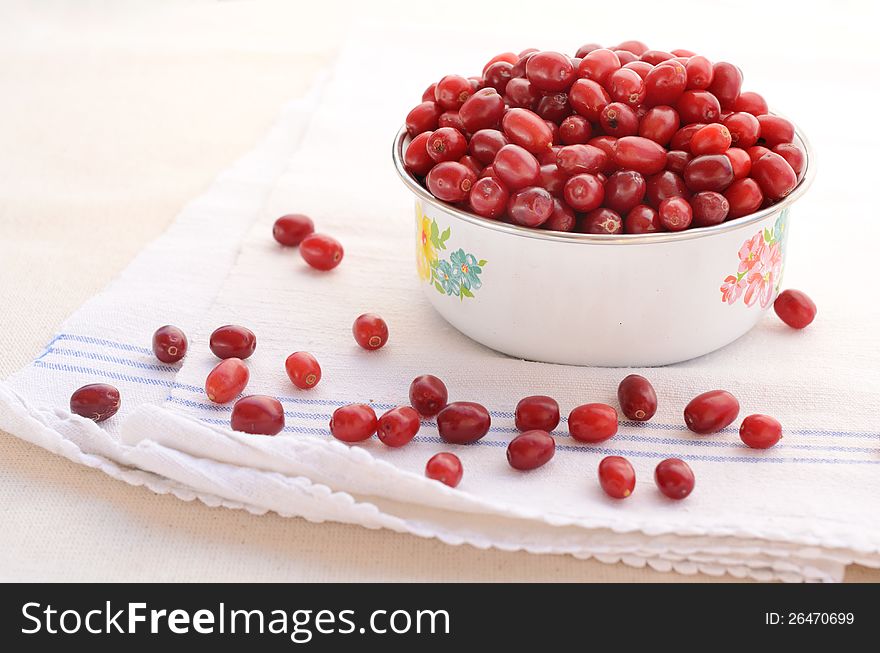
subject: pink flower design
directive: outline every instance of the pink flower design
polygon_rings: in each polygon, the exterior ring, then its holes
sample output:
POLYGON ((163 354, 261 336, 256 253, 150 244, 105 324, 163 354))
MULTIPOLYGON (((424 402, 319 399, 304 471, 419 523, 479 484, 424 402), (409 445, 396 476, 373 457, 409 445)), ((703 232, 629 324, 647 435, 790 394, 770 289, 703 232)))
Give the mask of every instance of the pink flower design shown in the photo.
POLYGON ((763 235, 760 231, 742 245, 738 253, 740 261, 737 274, 741 274, 749 272, 760 262, 766 246, 764 240, 763 235))
POLYGON ((722 301, 730 304, 734 304, 742 293, 745 284, 734 275, 730 275, 725 278, 720 290, 722 294, 722 301))
POLYGON ((762 248, 758 259, 759 265, 753 267, 753 271, 748 274, 745 279, 747 285, 743 299, 747 306, 752 306, 758 300, 762 308, 766 308, 770 303, 778 280, 781 273, 782 263, 782 258, 778 243, 774 243, 770 246, 762 248))

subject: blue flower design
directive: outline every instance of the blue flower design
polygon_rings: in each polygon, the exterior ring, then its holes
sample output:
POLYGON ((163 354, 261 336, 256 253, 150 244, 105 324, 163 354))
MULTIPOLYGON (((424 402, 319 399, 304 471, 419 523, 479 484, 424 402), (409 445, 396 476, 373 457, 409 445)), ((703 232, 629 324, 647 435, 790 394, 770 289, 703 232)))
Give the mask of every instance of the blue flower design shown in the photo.
POLYGON ((461 281, 459 276, 455 274, 455 270, 447 260, 440 260, 434 269, 434 276, 436 280, 441 286, 447 295, 459 296, 461 291, 461 281))
POLYGON ((469 290, 476 290, 480 288, 482 284, 479 276, 483 269, 478 264, 477 259, 471 254, 466 254, 462 248, 449 254, 452 266, 452 272, 460 281, 461 286, 469 290))
POLYGON ((773 231, 774 235, 774 239, 784 245, 787 235, 786 230, 787 226, 788 210, 784 209, 780 214, 775 222, 773 231))

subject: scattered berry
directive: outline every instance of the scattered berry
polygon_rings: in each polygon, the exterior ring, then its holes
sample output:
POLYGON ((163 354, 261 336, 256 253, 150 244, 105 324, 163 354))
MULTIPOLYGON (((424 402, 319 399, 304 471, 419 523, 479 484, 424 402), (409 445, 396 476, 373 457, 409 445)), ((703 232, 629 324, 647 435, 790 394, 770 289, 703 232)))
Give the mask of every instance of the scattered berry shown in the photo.
POLYGON ((797 329, 803 329, 813 321, 817 312, 817 308, 814 302, 804 293, 798 290, 789 289, 780 293, 774 303, 774 310, 781 320, 791 327, 797 329))
POLYGON ((463 475, 463 468, 460 460, 455 454, 447 452, 440 452, 429 459, 426 465, 425 473, 428 478, 439 481, 450 487, 457 487, 461 480, 463 475))
POLYGON ((601 460, 598 467, 599 482, 604 492, 612 498, 621 499, 629 497, 634 490, 636 478, 634 469, 628 459, 618 456, 608 456, 601 460))
POLYGON ((256 335, 249 329, 236 325, 227 325, 218 328, 211 334, 209 343, 211 351, 219 358, 223 359, 234 358, 245 359, 252 355, 256 348, 256 335))
POLYGON ((531 470, 542 466, 552 459, 555 452, 555 439, 545 430, 530 430, 516 436, 509 444, 507 450, 507 459, 511 467, 518 470, 531 470))
POLYGON ((121 399, 118 389, 108 384, 98 383, 83 386, 72 393, 70 400, 70 411, 75 414, 92 420, 96 422, 101 422, 115 415, 120 407, 121 399))
POLYGON ((379 316, 375 314, 368 313, 360 315, 354 322, 352 329, 354 337, 358 345, 367 350, 375 350, 384 346, 388 340, 389 334, 388 327, 384 320, 379 316))
POLYGON ((240 398, 234 405, 231 416, 231 426, 232 430, 253 434, 273 436, 282 431, 285 425, 285 417, 282 405, 276 398, 262 395, 252 395, 240 398))
POLYGON ((186 336, 182 330, 175 326, 169 325, 161 327, 154 332, 152 339, 152 349, 157 359, 166 364, 171 364, 179 362, 186 354, 188 346, 188 342, 186 336))
POLYGON ((693 472, 687 463, 677 458, 670 458, 660 462, 655 469, 655 482, 662 493, 669 498, 675 500, 681 500, 687 497, 694 489, 695 479, 693 472))
POLYGON ((296 352, 287 357, 285 364, 285 369, 289 378, 294 385, 299 388, 305 390, 313 388, 321 379, 321 368, 318 362, 313 355, 307 352, 296 352))

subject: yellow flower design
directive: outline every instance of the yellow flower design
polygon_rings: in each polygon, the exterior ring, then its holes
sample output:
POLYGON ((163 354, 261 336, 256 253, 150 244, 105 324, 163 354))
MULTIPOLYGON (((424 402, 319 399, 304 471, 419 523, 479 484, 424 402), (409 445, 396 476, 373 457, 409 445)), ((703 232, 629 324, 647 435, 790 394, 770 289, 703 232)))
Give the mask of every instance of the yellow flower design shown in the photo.
POLYGON ((416 255, 418 272, 421 279, 427 281, 431 279, 432 275, 432 265, 437 259, 437 254, 431 240, 431 232, 432 220, 423 214, 421 204, 417 204, 416 208, 417 222, 417 250, 416 255))

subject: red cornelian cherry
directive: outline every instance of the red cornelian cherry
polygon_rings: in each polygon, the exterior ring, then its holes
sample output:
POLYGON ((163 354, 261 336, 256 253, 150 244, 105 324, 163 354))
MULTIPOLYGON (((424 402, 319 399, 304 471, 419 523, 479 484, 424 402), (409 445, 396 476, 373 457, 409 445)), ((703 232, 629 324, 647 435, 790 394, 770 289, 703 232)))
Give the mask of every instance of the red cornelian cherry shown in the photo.
POLYGON ((660 105, 650 108, 639 123, 639 128, 638 135, 642 137, 647 138, 663 146, 667 145, 680 126, 680 122, 678 114, 672 107, 664 105, 660 105))
POLYGON ((308 216, 301 214, 288 214, 278 218, 273 225, 273 237, 281 245, 294 247, 299 245, 305 237, 314 232, 314 223, 308 216))
POLYGON ((789 289, 780 293, 774 303, 774 310, 781 320, 789 326, 795 329, 802 329, 809 325, 815 319, 817 308, 814 302, 802 291, 789 289))
POLYGON ((658 211, 660 222, 667 231, 681 231, 688 228, 692 224, 693 214, 692 208, 688 200, 683 197, 678 196, 669 198, 662 201, 659 206, 658 211))
POLYGON ((713 68, 712 64, 707 58, 698 55, 692 57, 684 64, 687 72, 687 89, 692 89, 703 90, 708 89, 713 80, 713 68))
POLYGON ((515 424, 517 429, 521 431, 539 430, 549 432, 558 426, 560 419, 559 405, 552 397, 540 395, 525 397, 519 401, 515 410, 515 424))
POLYGON ((627 234, 638 234, 651 233, 663 230, 657 211, 648 205, 640 204, 629 211, 623 220, 623 232, 627 234))
POLYGON ((507 110, 502 120, 502 128, 505 134, 511 142, 522 147, 532 153, 538 153, 552 146, 552 132, 541 117, 527 109, 515 108, 507 110))
POLYGON ((627 136, 617 140, 614 156, 614 161, 619 167, 636 171, 645 175, 655 174, 663 170, 666 165, 666 151, 664 147, 649 139, 637 136, 627 136))
POLYGON ((738 67, 732 64, 725 62, 718 62, 713 65, 713 80, 708 89, 718 100, 722 109, 733 109, 734 105, 740 94, 742 81, 742 74, 738 67))
POLYGON ((722 194, 711 191, 704 191, 694 194, 690 201, 693 212, 693 226, 698 227, 705 227, 720 224, 727 218, 730 207, 728 200, 722 194))
POLYGON ((708 91, 688 90, 681 94, 674 106, 678 112, 683 124, 700 123, 711 123, 719 120, 721 110, 720 105, 716 97, 708 91))
POLYGON ((578 69, 578 76, 584 78, 588 81, 594 81, 599 84, 604 84, 610 74, 621 67, 620 60, 612 50, 604 48, 599 48, 586 53, 583 57, 578 69))
POLYGON ((639 60, 627 63, 622 66, 624 68, 633 70, 644 80, 654 67, 653 65, 639 60))
POLYGON ((599 148, 589 144, 576 144, 562 147, 557 151, 555 163, 559 170, 567 176, 571 176, 585 173, 595 175, 601 172, 607 164, 607 154, 599 148))
POLYGON ((259 395, 253 395, 240 398, 233 406, 231 417, 231 430, 253 434, 273 436, 282 431, 285 425, 285 417, 282 404, 274 397, 259 395))
POLYGON ((206 395, 210 401, 217 403, 227 403, 240 394, 245 388, 249 380, 249 370, 241 359, 232 357, 222 361, 208 374, 205 384, 206 395))
POLYGON ((491 416, 484 406, 474 402, 459 401, 448 404, 437 415, 437 426, 440 437, 447 442, 457 444, 467 444, 475 442, 485 436, 491 425, 491 416))
POLYGON ((513 76, 505 88, 504 101, 510 108, 521 108, 532 109, 536 108, 541 96, 538 90, 533 87, 527 79, 513 76))
POLYGON ((620 43, 615 49, 621 50, 625 50, 637 56, 641 56, 644 53, 649 50, 648 46, 643 42, 636 40, 628 40, 620 43))
POLYGON ((541 165, 538 184, 556 197, 563 196, 564 186, 568 179, 568 175, 555 164, 541 165))
POLYGON ((622 215, 627 213, 633 208, 642 202, 645 195, 647 186, 644 177, 639 173, 632 170, 622 170, 612 174, 608 179, 605 186, 604 206, 622 215))
POLYGON ((466 154, 468 145, 465 136, 457 129, 450 127, 441 127, 432 132, 431 136, 427 143, 427 150, 429 155, 435 162, 452 161, 456 161, 466 154))
POLYGON ((587 212, 599 207, 602 203, 604 196, 604 186, 596 175, 586 174, 580 174, 572 177, 567 181, 564 187, 564 200, 576 211, 587 212))
POLYGON ((571 436, 578 441, 590 443, 597 443, 607 440, 617 433, 618 425, 618 415, 616 410, 611 406, 599 403, 592 403, 579 406, 572 410, 568 419, 568 426, 571 436))
POLYGON ((640 60, 656 65, 670 60, 674 58, 672 54, 668 52, 657 50, 647 50, 640 55, 640 60))
POLYGON ((779 421, 772 417, 767 415, 757 414, 746 416, 741 424, 739 432, 741 440, 750 448, 761 449, 766 449, 771 447, 778 443, 782 436, 782 427, 779 421))
POLYGON ((377 434, 380 441, 384 444, 391 447, 400 447, 410 442, 418 432, 420 427, 420 420, 418 412, 410 406, 402 406, 388 410, 377 420, 377 434))
POLYGON ((507 212, 511 222, 518 225, 532 228, 540 226, 549 218, 553 211, 553 198, 547 190, 538 186, 522 188, 511 195, 508 203, 507 212))
POLYGON ((612 72, 607 79, 606 87, 612 100, 634 107, 638 106, 645 100, 646 92, 646 81, 641 78, 638 73, 630 69, 621 68, 612 72))
POLYGON ((703 123, 693 123, 682 127, 675 133, 669 143, 670 150, 680 150, 691 154, 690 147, 691 141, 695 133, 706 125, 703 123))
POLYGON ((671 150, 667 152, 667 157, 666 170, 682 175, 685 167, 693 157, 690 153, 682 150, 671 150))
POLYGON ((438 128, 444 128, 453 129, 462 133, 466 130, 460 114, 458 111, 445 111, 440 116, 438 120, 438 128))
POLYGON ((470 140, 468 149, 469 153, 483 165, 488 165, 492 163, 499 150, 509 143, 507 137, 500 131, 496 129, 481 129, 473 134, 470 140))
POLYGON ((797 175, 785 159, 781 156, 773 152, 769 152, 753 162, 751 170, 751 178, 757 182, 763 192, 764 196, 772 200, 778 200, 789 194, 797 184, 797 175))
POLYGON ((424 101, 411 110, 407 116, 405 122, 407 130, 410 136, 415 136, 424 132, 433 130, 437 128, 440 115, 442 111, 438 105, 432 101, 424 101))
POLYGON ((497 219, 504 215, 507 209, 509 194, 506 188, 497 180, 491 177, 477 179, 472 188, 469 197, 470 206, 474 213, 486 218, 497 219))
POLYGON ((753 92, 741 92, 733 106, 733 110, 738 112, 740 111, 749 113, 755 116, 766 114, 769 110, 766 102, 760 94, 753 92))
POLYGON ((760 124, 757 118, 751 114, 746 112, 735 112, 724 118, 722 122, 728 129, 730 133, 732 145, 744 149, 750 147, 756 143, 760 134, 760 124))
POLYGON ((601 128, 607 135, 616 137, 633 136, 638 133, 639 119, 635 111, 629 106, 620 102, 612 102, 604 107, 600 112, 599 121, 601 128))
POLYGON ((773 152, 779 155, 786 160, 793 170, 798 178, 799 178, 804 168, 806 161, 804 152, 796 145, 792 143, 781 143, 776 145, 772 149, 773 152))
POLYGON ((684 410, 684 420, 688 428, 695 433, 703 435, 718 432, 731 424, 736 418, 739 412, 739 401, 730 393, 723 390, 713 390, 701 394, 690 401, 684 410))
POLYGON ((407 170, 412 174, 421 177, 425 176, 430 170, 434 166, 435 162, 430 156, 427 151, 427 146, 428 140, 433 132, 429 131, 420 134, 411 140, 404 153, 404 163, 407 170))
POLYGON ((542 229, 554 231, 569 232, 573 231, 577 223, 577 219, 574 211, 558 198, 554 196, 554 204, 553 211, 548 219, 541 226, 542 229))
POLYGON ((311 389, 320 382, 322 374, 321 368, 318 362, 314 356, 307 352, 302 351, 293 353, 288 356, 285 362, 285 370, 292 383, 297 387, 304 390, 311 389))
POLYGON ((349 443, 360 442, 370 438, 377 431, 377 418, 375 412, 368 404, 349 404, 336 409, 332 415, 329 425, 331 433, 336 439, 349 443))
POLYGON ((745 178, 734 181, 724 192, 724 196, 727 200, 729 204, 729 209, 728 218, 733 219, 748 215, 758 210, 761 206, 763 202, 763 194, 756 181, 750 178, 745 178))
POLYGON ((525 67, 526 77, 534 87, 544 91, 561 91, 567 89, 576 77, 576 72, 569 57, 557 52, 546 51, 534 53, 527 61, 525 67))
POLYGON ((672 105, 677 102, 685 91, 688 78, 685 66, 678 61, 667 61, 655 66, 646 76, 645 81, 646 94, 644 99, 647 106, 666 105, 672 105))
POLYGON ((752 162, 748 154, 745 150, 735 147, 731 147, 723 154, 730 160, 735 180, 746 178, 749 174, 751 170, 752 162))
POLYGON ((723 124, 713 123, 702 128, 696 132, 691 140, 690 147, 692 154, 696 155, 715 154, 723 154, 731 145, 731 134, 727 128, 723 124))
POLYGON ((597 122, 601 111, 611 100, 606 90, 597 81, 582 78, 575 81, 569 91, 569 102, 576 113, 593 122, 597 122))
POLYGON ((155 331, 152 338, 152 349, 157 359, 166 364, 171 364, 179 362, 186 354, 188 346, 187 338, 184 332, 176 326, 170 325, 165 325, 155 331))
POLYGON ((409 401, 419 414, 425 417, 433 417, 447 405, 448 391, 442 380, 433 375, 422 375, 415 378, 412 382, 409 389, 409 401))
POLYGON ((579 144, 586 144, 592 136, 592 128, 590 122, 582 116, 578 115, 568 115, 561 123, 559 127, 561 142, 566 145, 579 144))
POLYGON ((652 384, 643 376, 632 374, 624 378, 618 386, 618 398, 623 414, 629 419, 637 421, 646 421, 653 417, 657 409, 657 396, 652 384))
POLYGON ((600 485, 604 492, 612 498, 621 499, 629 497, 634 490, 636 479, 635 472, 630 462, 625 458, 618 456, 608 456, 601 460, 598 467, 598 474, 600 485))
POLYGON ((756 145, 745 149, 749 156, 752 163, 753 164, 765 154, 766 154, 772 150, 760 145, 756 145))
POLYGON ((756 116, 760 126, 760 134, 759 143, 771 148, 781 143, 789 143, 793 141, 794 137, 794 127, 792 123, 782 117, 768 114, 756 116))
POLYGON ((491 66, 499 62, 505 62, 512 66, 519 58, 514 52, 504 52, 493 57, 485 64, 482 71, 484 76, 491 66))
POLYGON ((665 170, 657 174, 648 177, 646 181, 646 195, 647 203, 657 211, 661 203, 665 200, 674 197, 683 197, 687 199, 691 196, 681 176, 668 170, 665 170))
POLYGON ((546 430, 528 430, 513 438, 507 447, 507 460, 512 468, 523 471, 535 469, 544 465, 553 458, 555 451, 555 440, 546 430))
POLYGON ((339 241, 328 235, 315 233, 308 236, 300 243, 299 251, 302 258, 311 267, 321 271, 328 271, 338 266, 344 255, 343 247, 339 241))
POLYGON ((609 208, 601 207, 585 213, 577 226, 577 230, 581 233, 608 235, 614 235, 623 233, 623 222, 621 216, 615 211, 609 208))
POLYGON ((209 342, 210 350, 220 359, 234 358, 245 359, 252 355, 256 348, 256 336, 251 330, 239 325, 226 325, 218 328, 212 332, 209 342))
POLYGON ((504 61, 499 61, 494 63, 485 70, 483 77, 486 88, 491 88, 495 90, 500 94, 504 93, 507 85, 511 78, 511 73, 513 66, 511 63, 504 61))
POLYGON ((659 490, 667 497, 674 500, 682 500, 692 493, 695 485, 695 478, 693 472, 687 463, 677 458, 670 458, 660 462, 655 469, 655 482, 659 490))
POLYGON ((503 146, 499 151, 492 164, 494 175, 512 192, 528 186, 533 186, 538 182, 540 173, 540 166, 536 158, 524 148, 514 144, 503 146))
POLYGON ((730 159, 722 154, 698 155, 688 163, 684 172, 684 179, 687 186, 693 192, 708 190, 720 192, 726 189, 734 180, 733 168, 730 159))
POLYGON ((436 102, 446 110, 456 110, 469 98, 473 91, 470 81, 463 77, 456 75, 447 75, 439 81, 435 89, 435 96, 436 102))
POLYGON ((353 324, 352 331, 357 344, 364 349, 369 350, 375 350, 384 346, 388 340, 389 332, 387 324, 380 316, 370 313, 360 315, 356 318, 353 324))
POLYGON ((98 383, 83 386, 74 391, 70 398, 70 412, 99 423, 116 414, 121 404, 121 398, 118 389, 108 384, 98 383))
POLYGON ((558 142, 559 138, 558 130, 560 122, 572 113, 568 100, 567 93, 561 92, 544 96, 539 101, 535 112, 544 120, 553 133, 554 137, 554 143, 558 142))
POLYGON ((459 111, 459 115, 463 124, 467 131, 472 133, 482 129, 493 128, 498 125, 505 110, 505 105, 503 99, 494 88, 486 88, 478 91, 469 98, 462 106, 459 111))
POLYGON ((429 459, 426 465, 425 475, 430 479, 439 481, 452 488, 457 487, 461 480, 463 475, 463 468, 460 460, 455 454, 447 452, 440 452, 429 459))
POLYGON ((426 176, 426 185, 433 195, 439 199, 449 202, 458 202, 467 198, 476 179, 476 175, 466 166, 456 161, 445 161, 435 165, 426 176))

